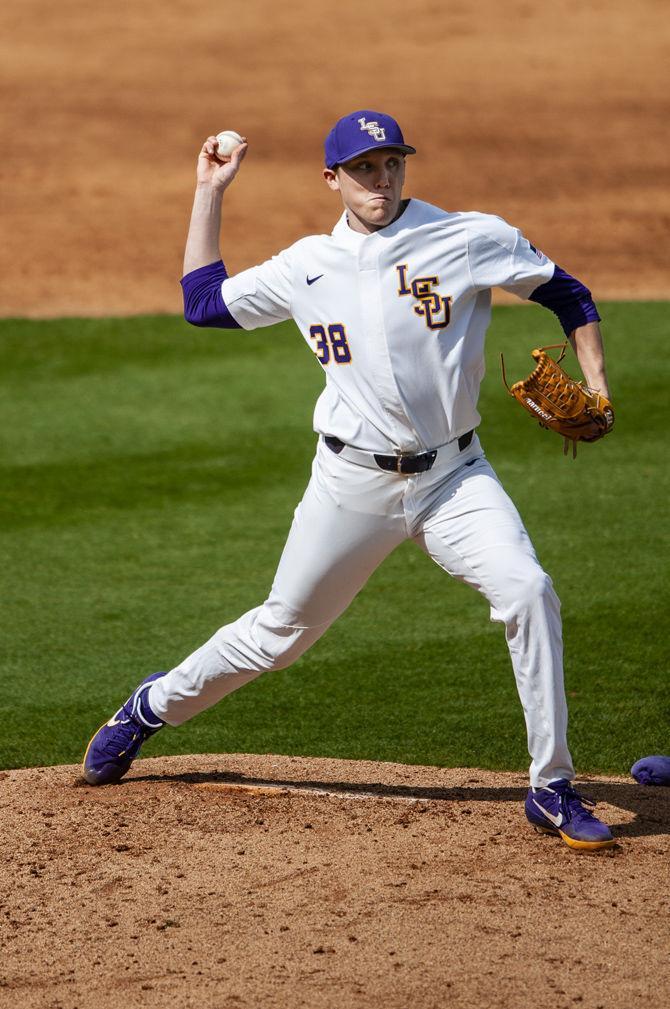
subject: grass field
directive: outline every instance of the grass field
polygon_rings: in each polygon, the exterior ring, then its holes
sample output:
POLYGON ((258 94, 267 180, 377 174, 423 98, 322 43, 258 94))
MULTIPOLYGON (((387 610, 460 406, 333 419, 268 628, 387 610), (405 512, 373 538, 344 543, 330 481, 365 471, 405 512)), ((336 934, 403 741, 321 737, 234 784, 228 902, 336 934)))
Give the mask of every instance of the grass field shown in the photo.
MULTIPOLYGON (((251 334, 197 331, 174 317, 0 323, 1 527, 2 625, 0 727, 0 767, 76 762, 90 734, 146 672, 173 666, 221 625, 262 601, 271 581, 294 508, 307 481, 314 444, 310 412, 323 380, 320 370, 291 325, 251 334)), ((560 439, 540 429, 505 395, 497 355, 504 349, 509 375, 519 377, 531 367, 530 347, 558 340, 553 317, 539 309, 497 308, 490 332, 480 434, 490 459, 515 500, 563 602, 572 749, 580 771, 625 772, 635 757, 670 749, 667 629, 667 361, 666 304, 602 305, 617 419, 615 431, 605 442, 580 448, 576 462, 562 457, 560 439)), ((225 751, 339 756, 519 770, 527 765, 523 724, 501 626, 489 623, 487 605, 477 594, 452 581, 408 543, 389 558, 342 619, 291 669, 266 675, 177 731, 164 731, 146 747, 146 754, 225 751)))

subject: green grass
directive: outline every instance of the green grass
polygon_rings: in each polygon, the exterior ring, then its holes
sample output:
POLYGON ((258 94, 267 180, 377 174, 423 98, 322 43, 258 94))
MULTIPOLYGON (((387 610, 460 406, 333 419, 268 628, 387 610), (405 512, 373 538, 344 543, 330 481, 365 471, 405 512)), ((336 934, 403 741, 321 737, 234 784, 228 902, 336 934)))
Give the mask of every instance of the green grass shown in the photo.
MULTIPOLYGON (((77 761, 91 732, 147 672, 173 666, 221 625, 261 602, 269 587, 294 508, 307 480, 314 443, 310 413, 323 380, 320 370, 291 325, 251 334, 195 330, 174 317, 0 323, 0 560, 2 604, 0 767, 77 761)), ((580 771, 625 772, 634 757, 670 749, 670 694, 667 687, 667 502, 668 498, 666 304, 605 304, 608 355, 617 416, 615 433, 597 445, 581 447, 576 462, 562 457, 560 438, 541 430, 505 395, 497 355, 504 349, 509 377, 520 377, 531 369, 530 347, 558 339, 553 317, 540 309, 497 308, 489 336, 480 433, 490 459, 521 510, 541 560, 552 575, 563 604, 572 748, 580 771)), ((487 606, 478 595, 451 580, 407 543, 388 559, 345 615, 306 656, 290 669, 264 676, 177 731, 167 730, 149 744, 146 752, 277 752, 517 769, 528 766, 523 723, 501 627, 489 623, 487 606)))

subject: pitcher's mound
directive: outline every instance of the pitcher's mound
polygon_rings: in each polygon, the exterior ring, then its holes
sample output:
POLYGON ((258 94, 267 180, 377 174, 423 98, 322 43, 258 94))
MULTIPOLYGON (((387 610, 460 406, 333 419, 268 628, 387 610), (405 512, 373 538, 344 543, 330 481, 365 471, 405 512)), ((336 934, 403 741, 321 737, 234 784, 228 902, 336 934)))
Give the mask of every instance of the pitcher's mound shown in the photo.
POLYGON ((577 785, 598 803, 598 814, 614 828, 620 845, 597 855, 578 854, 556 839, 534 833, 522 814, 527 782, 525 775, 339 760, 249 755, 210 755, 139 760, 123 784, 93 789, 81 783, 77 766, 1 772, 0 1007, 90 1009, 109 1004, 166 1009, 373 1007, 392 1009, 459 1007, 630 1007, 656 1004, 658 991, 668 990, 668 876, 670 789, 644 789, 628 779, 593 779, 577 785))

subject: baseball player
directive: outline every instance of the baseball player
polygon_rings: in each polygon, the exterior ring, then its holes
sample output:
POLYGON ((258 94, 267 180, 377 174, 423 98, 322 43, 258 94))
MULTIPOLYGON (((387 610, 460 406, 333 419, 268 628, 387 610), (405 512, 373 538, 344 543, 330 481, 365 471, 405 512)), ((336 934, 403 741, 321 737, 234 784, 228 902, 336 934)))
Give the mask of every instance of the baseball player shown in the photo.
POLYGON ((238 619, 220 628, 204 645, 169 672, 149 675, 90 742, 84 760, 84 778, 91 784, 115 783, 126 773, 145 739, 166 724, 176 727, 265 671, 287 667, 306 651, 342 613, 385 557, 404 540, 410 539, 448 573, 478 590, 489 601, 492 619, 503 623, 526 725, 531 764, 526 816, 538 830, 558 835, 572 848, 597 849, 614 845, 613 836, 573 787, 574 770, 566 739, 567 713, 563 682, 561 622, 557 595, 538 561, 519 514, 486 459, 476 431, 485 334, 490 320, 491 287, 498 286, 553 310, 571 340, 587 382, 609 398, 598 314, 588 290, 498 217, 474 212, 453 213, 403 195, 406 157, 416 154, 392 116, 366 109, 347 114, 334 125, 325 142, 324 182, 340 197, 344 210, 331 234, 306 237, 259 266, 228 277, 219 249, 222 197, 240 170, 248 146, 244 141, 227 158, 218 157, 216 137, 206 139, 198 159, 196 192, 185 253, 183 285, 186 318, 193 325, 253 329, 293 318, 326 376, 313 416, 318 439, 310 482, 298 507, 267 600, 238 619))

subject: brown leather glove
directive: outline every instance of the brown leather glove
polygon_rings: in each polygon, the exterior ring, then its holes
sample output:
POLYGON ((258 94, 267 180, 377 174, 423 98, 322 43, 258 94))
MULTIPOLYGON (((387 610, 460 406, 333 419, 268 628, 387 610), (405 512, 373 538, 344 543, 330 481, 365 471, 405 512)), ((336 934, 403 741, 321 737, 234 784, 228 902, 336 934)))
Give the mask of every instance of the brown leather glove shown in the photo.
POLYGON ((567 454, 569 443, 573 442, 573 458, 576 454, 576 442, 581 441, 595 441, 611 431, 614 423, 614 414, 611 402, 601 394, 572 379, 559 365, 562 353, 557 362, 545 352, 563 344, 534 349, 531 353, 538 365, 526 379, 518 381, 509 387, 506 380, 503 360, 503 380, 510 394, 532 415, 538 420, 540 426, 553 430, 564 437, 564 454, 567 454))

